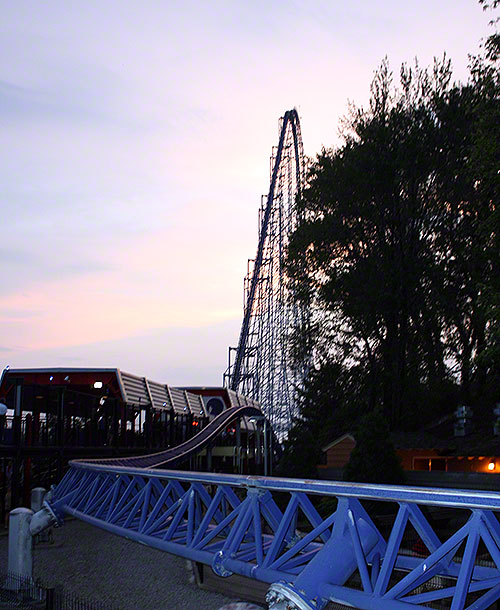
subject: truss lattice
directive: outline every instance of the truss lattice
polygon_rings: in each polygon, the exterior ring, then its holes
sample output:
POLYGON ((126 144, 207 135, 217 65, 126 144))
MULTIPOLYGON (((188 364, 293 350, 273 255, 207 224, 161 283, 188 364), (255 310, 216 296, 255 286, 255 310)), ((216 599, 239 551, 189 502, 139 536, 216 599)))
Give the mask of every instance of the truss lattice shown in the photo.
POLYGON ((304 160, 299 118, 296 110, 290 110, 279 121, 279 142, 271 157, 271 176, 268 197, 263 200, 259 212, 259 238, 256 258, 249 262, 249 268, 244 284, 244 316, 234 362, 230 362, 228 377, 230 387, 248 397, 258 401, 279 439, 283 438, 289 428, 296 410, 297 400, 296 395, 304 374, 291 364, 288 346, 288 336, 302 314, 290 300, 290 286, 286 276, 284 263, 289 237, 296 225, 297 219, 295 201, 304 179, 304 160))

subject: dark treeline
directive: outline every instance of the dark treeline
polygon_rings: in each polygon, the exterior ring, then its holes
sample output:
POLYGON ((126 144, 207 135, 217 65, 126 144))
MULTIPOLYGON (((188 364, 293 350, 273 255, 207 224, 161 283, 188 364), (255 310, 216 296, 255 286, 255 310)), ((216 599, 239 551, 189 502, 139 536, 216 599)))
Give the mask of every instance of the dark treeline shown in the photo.
POLYGON ((493 404, 500 401, 500 275, 499 271, 500 113, 500 49, 499 34, 488 37, 481 56, 471 58, 468 83, 453 83, 450 63, 445 56, 429 69, 404 65, 395 80, 385 59, 373 78, 369 108, 352 107, 342 125, 343 144, 337 149, 323 150, 310 166, 307 184, 298 202, 300 222, 289 244, 288 270, 295 299, 307 308, 311 316, 290 338, 296 363, 310 362, 310 373, 301 395, 301 413, 289 435, 282 467, 290 475, 312 475, 320 447, 352 428, 368 413, 380 413, 390 429, 417 428, 464 403, 473 407, 477 415, 491 418, 493 404))

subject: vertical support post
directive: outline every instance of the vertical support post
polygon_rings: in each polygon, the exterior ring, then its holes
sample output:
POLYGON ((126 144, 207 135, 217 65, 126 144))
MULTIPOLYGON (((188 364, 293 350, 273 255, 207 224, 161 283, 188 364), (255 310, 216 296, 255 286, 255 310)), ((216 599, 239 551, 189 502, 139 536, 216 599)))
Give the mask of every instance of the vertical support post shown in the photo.
POLYGON ((33 445, 39 444, 40 440, 40 410, 39 401, 35 400, 33 408, 33 432, 32 441, 33 445))
MULTIPOLYGON (((113 446, 118 446, 119 442, 119 435, 118 412, 118 408, 117 399, 113 397, 112 422, 112 436, 113 440, 112 442, 113 446)), ((131 444, 134 445, 135 429, 135 418, 133 424, 132 436, 132 440, 131 444)))
POLYGON ((269 460, 268 439, 268 422, 266 418, 264 421, 264 476, 269 476, 269 460))
POLYGON ((21 444, 22 440, 21 436, 22 412, 22 379, 18 378, 15 381, 15 401, 13 425, 13 437, 15 454, 14 454, 12 474, 11 485, 11 508, 17 507, 19 503, 20 485, 21 448, 21 444))
POLYGON ((33 542, 30 530, 30 523, 34 512, 28 508, 20 507, 10 511, 9 526, 8 557, 8 573, 27 578, 32 578, 33 569, 32 546, 33 542))
POLYGON ((269 426, 268 431, 268 445, 269 459, 268 464, 269 476, 272 476, 273 472, 273 454, 274 456, 273 447, 273 430, 271 426, 269 426))
POLYGON ((63 465, 64 456, 63 458, 64 448, 64 412, 65 392, 65 388, 59 388, 58 397, 57 426, 56 436, 57 440, 56 442, 58 447, 57 474, 59 481, 62 477, 63 465))
POLYGON ((169 414, 169 446, 172 446, 171 447, 175 445, 175 412, 174 408, 171 408, 169 414))
POLYGON ((6 510, 6 499, 7 487, 6 483, 7 479, 7 470, 6 465, 7 461, 4 456, 2 459, 2 477, 1 500, 1 522, 3 526, 5 524, 6 510))
POLYGON ((258 467, 262 464, 262 458, 261 435, 261 428, 260 421, 257 421, 256 425, 255 440, 255 458, 256 472, 260 471, 258 467))
MULTIPOLYGON (((127 417, 127 405, 123 402, 121 409, 121 422, 120 441, 119 445, 126 447, 126 443, 127 423, 126 419, 127 417)), ((141 409, 141 406, 139 402, 139 409, 141 409)))
POLYGON ((37 487, 32 490, 31 495, 31 509, 34 513, 38 511, 42 508, 43 501, 47 491, 44 487, 37 487))
MULTIPOLYGON (((36 513, 41 510, 43 503, 45 497, 47 493, 46 489, 42 487, 35 487, 31 492, 31 498, 30 503, 32 512, 36 513)), ((47 530, 33 537, 33 544, 40 542, 49 540, 49 533, 47 530)))
POLYGON ((145 441, 147 449, 151 448, 152 444, 152 405, 148 402, 145 407, 145 441))
MULTIPOLYGON (((28 506, 30 501, 31 477, 31 458, 28 454, 24 459, 23 485, 22 504, 24 506, 28 506)), ((27 413, 25 420, 24 447, 29 447, 32 445, 33 427, 32 414, 27 413)))
POLYGON ((45 610, 54 610, 54 605, 55 589, 53 588, 47 588, 46 591, 46 603, 45 610))
POLYGON ((239 418, 236 424, 236 469, 238 474, 241 474, 242 470, 241 449, 241 421, 239 418))

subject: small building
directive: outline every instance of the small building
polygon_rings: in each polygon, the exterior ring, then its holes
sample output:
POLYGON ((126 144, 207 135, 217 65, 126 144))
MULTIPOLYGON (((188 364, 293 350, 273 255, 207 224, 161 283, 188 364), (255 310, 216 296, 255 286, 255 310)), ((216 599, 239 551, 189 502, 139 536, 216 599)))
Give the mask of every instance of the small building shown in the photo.
POLYGON ((323 456, 323 462, 317 467, 321 469, 332 469, 339 470, 344 468, 349 461, 351 453, 357 443, 351 434, 344 434, 330 443, 326 446, 322 448, 323 456))
MULTIPOLYGON (((478 425, 467 434, 457 436, 454 432, 454 417, 449 415, 419 431, 393 432, 391 437, 405 474, 408 484, 450 487, 469 487, 481 489, 497 489, 500 485, 500 438, 493 433, 493 426, 486 427, 478 425)), ((355 438, 350 434, 343 434, 321 449, 324 457, 318 467, 319 477, 327 479, 342 479, 343 470, 349 461, 350 455, 356 444, 355 438)))

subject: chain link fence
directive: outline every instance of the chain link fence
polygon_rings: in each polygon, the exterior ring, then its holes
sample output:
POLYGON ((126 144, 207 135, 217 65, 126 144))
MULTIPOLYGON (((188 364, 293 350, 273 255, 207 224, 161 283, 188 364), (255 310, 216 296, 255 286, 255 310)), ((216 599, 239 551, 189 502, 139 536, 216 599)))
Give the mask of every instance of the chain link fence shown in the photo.
POLYGON ((61 587, 46 587, 39 579, 35 580, 14 574, 8 573, 0 573, 0 609, 45 610, 121 610, 104 602, 98 602, 81 597, 71 592, 66 591, 61 587))

